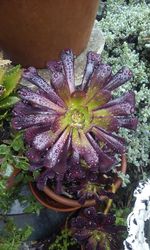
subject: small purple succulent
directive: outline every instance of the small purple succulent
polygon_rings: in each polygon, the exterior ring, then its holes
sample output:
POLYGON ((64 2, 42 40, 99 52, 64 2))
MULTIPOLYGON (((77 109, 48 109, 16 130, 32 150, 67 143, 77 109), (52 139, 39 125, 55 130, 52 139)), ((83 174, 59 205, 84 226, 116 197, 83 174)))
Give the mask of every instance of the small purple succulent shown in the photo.
MULTIPOLYGON (((84 73, 82 82, 80 86, 76 87, 74 77, 74 56, 71 50, 67 49, 61 53, 61 60, 57 62, 53 61, 48 63, 48 67, 51 73, 51 82, 50 84, 40 77, 35 68, 31 67, 24 71, 23 77, 38 87, 33 90, 27 87, 23 87, 17 92, 21 100, 15 107, 13 111, 14 117, 12 121, 13 128, 17 130, 25 129, 25 139, 29 147, 29 150, 27 155, 31 163, 31 168, 34 169, 42 167, 46 169, 43 173, 43 184, 45 185, 47 180, 54 175, 61 176, 61 180, 68 169, 68 161, 70 161, 70 156, 74 156, 73 160, 77 165, 83 160, 91 169, 104 173, 110 170, 115 162, 114 154, 117 153, 121 154, 125 152, 124 140, 116 134, 121 126, 130 129, 135 129, 137 124, 137 120, 134 116, 135 102, 135 97, 133 92, 129 91, 119 98, 113 99, 111 92, 115 89, 131 79, 132 75, 131 71, 125 66, 114 75, 112 74, 110 66, 103 63, 99 55, 93 52, 87 53, 87 62, 84 73)), ((42 179, 40 179, 40 184, 42 183, 42 179)))
POLYGON ((117 250, 121 249, 121 241, 119 237, 119 233, 123 232, 125 228, 126 227, 120 226, 116 226, 115 223, 115 218, 113 215, 109 214, 106 215, 100 212, 97 212, 95 208, 93 207, 89 207, 91 208, 87 208, 82 211, 80 211, 80 213, 76 218, 72 218, 71 223, 71 230, 75 239, 79 242, 78 243, 82 245, 84 250, 117 250))

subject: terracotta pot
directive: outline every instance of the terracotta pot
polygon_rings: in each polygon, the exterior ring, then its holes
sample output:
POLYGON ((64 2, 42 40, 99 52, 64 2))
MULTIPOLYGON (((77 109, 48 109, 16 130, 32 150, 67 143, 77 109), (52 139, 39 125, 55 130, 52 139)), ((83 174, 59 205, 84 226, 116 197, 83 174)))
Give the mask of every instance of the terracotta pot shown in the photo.
POLYGON ((72 48, 75 54, 78 55, 83 51, 86 46, 89 39, 93 24, 95 19, 99 1, 97 0, 73 0, 75 1, 67 0, 43 0, 45 1, 37 0, 0 0, 0 46, 14 63, 19 63, 26 67, 31 65, 39 68, 43 68, 48 60, 57 59, 60 51, 65 48, 72 48))
MULTIPOLYGON (((94 206, 95 204, 95 200, 87 200, 83 206, 76 200, 67 198, 63 196, 59 195, 58 195, 47 186, 41 191, 36 187, 36 183, 31 182, 29 185, 33 194, 40 203, 44 206, 50 209, 52 209, 56 211, 60 211, 65 212, 74 211, 82 207, 87 207, 94 206)), ((127 165, 126 155, 122 155, 122 160, 120 170, 122 173, 126 173, 127 165)), ((114 183, 116 192, 118 190, 121 185, 122 181, 121 178, 116 178, 115 182, 114 183)), ((103 195, 102 200, 108 199, 106 198, 108 197, 104 196, 103 195)))

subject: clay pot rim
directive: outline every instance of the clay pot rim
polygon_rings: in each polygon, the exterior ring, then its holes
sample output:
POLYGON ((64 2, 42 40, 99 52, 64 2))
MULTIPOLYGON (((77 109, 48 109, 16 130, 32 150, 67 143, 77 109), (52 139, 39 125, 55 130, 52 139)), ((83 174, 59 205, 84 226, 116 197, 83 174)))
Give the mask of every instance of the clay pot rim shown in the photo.
MULTIPOLYGON (((44 201, 40 198, 38 193, 35 190, 32 183, 30 181, 30 188, 33 194, 40 203, 46 207, 50 209, 54 209, 56 211, 61 211, 65 212, 72 211, 76 210, 82 207, 88 207, 96 205, 96 204, 95 200, 88 200, 82 205, 76 200, 65 197, 57 194, 53 191, 47 186, 45 186, 43 190, 44 194, 54 201, 67 207, 65 208, 60 208, 50 205, 44 201)), ((127 162, 126 155, 124 154, 122 154, 121 159, 121 169, 120 171, 125 174, 127 169, 127 162)), ((122 179, 118 177, 114 183, 116 192, 118 190, 122 183, 122 179)), ((106 196, 102 196, 101 199, 104 200, 109 198, 106 196)))

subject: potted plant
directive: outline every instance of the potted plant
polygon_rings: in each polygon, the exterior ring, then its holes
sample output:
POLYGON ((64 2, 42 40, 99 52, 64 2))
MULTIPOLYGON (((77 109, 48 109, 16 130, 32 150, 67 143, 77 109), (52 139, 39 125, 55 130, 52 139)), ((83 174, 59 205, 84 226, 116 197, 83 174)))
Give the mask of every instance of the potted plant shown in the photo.
POLYGON ((0 17, 0 46, 14 63, 18 63, 24 66, 34 65, 35 67, 44 68, 48 59, 57 59, 60 51, 64 48, 72 47, 75 52, 78 56, 83 51, 86 46, 89 39, 93 24, 95 19, 99 1, 97 0, 79 0, 81 1, 59 0, 54 1, 52 0, 41 1, 33 0, 22 1, 16 0, 9 1, 1 0, 0 17))
MULTIPOLYGON (((17 130, 24 130, 24 136, 28 146, 27 156, 30 162, 30 171, 38 171, 39 175, 36 181, 38 189, 36 188, 35 184, 31 184, 32 190, 43 204, 47 202, 47 208, 53 202, 53 209, 59 210, 58 199, 54 197, 54 191, 61 196, 59 202, 63 207, 62 211, 71 211, 83 206, 95 205, 95 201, 100 202, 104 197, 111 198, 119 185, 117 184, 116 179, 112 172, 116 164, 116 154, 120 155, 124 155, 126 150, 124 139, 116 135, 120 127, 124 127, 130 129, 135 129, 137 125, 137 119, 134 115, 135 107, 135 97, 133 92, 129 91, 119 98, 113 99, 111 92, 112 91, 132 78, 132 72, 125 66, 113 76, 109 65, 103 63, 99 55, 93 52, 87 53, 87 61, 81 85, 76 87, 74 81, 74 56, 71 50, 67 49, 61 53, 61 61, 50 61, 48 64, 51 74, 51 85, 46 82, 43 78, 39 76, 37 71, 33 66, 24 71, 23 77, 38 87, 33 90, 27 87, 22 88, 18 91, 21 101, 13 108, 14 117, 12 120, 12 127, 17 130), (67 204, 64 196, 70 197, 70 203, 67 204), (49 200, 48 195, 52 195, 49 200)), ((125 156, 121 158, 125 162, 125 156)), ((126 171, 125 167, 122 171, 126 171)))

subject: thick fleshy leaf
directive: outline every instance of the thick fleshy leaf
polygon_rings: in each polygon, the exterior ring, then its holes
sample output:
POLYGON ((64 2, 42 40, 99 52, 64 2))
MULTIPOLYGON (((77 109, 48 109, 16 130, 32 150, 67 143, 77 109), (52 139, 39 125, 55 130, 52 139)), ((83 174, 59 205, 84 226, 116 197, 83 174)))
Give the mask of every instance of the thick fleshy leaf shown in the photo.
POLYGON ((53 86, 53 87, 57 93, 61 98, 64 102, 64 103, 68 105, 70 100, 70 92, 68 84, 67 84, 65 75, 64 75, 62 62, 58 61, 52 61, 48 63, 48 67, 51 72, 51 82, 53 86))
POLYGON ((87 53, 87 60, 85 68, 83 77, 82 82, 82 89, 83 89, 87 86, 90 79, 96 66, 98 66, 100 64, 101 60, 100 55, 94 52, 91 51, 87 53))
POLYGON ((6 71, 3 77, 2 85, 4 86, 5 90, 3 94, 0 98, 1 99, 3 99, 9 96, 14 90, 17 86, 21 77, 21 69, 20 65, 18 65, 12 68, 8 71, 6 71))
POLYGON ((18 116, 22 116, 39 114, 48 115, 53 115, 57 113, 55 112, 54 111, 49 109, 50 108, 40 107, 34 107, 28 104, 22 102, 18 102, 13 109, 12 113, 14 114, 12 115, 18 116))
POLYGON ((48 99, 43 96, 40 96, 42 95, 36 93, 30 89, 25 87, 24 87, 22 88, 18 91, 19 96, 22 98, 22 99, 27 101, 34 105, 36 105, 48 108, 53 110, 59 113, 64 113, 65 111, 66 110, 56 104, 52 102, 48 99))
POLYGON ((103 108, 110 107, 110 106, 123 104, 128 103, 131 105, 135 106, 135 93, 133 91, 129 91, 127 92, 123 95, 121 97, 115 98, 115 99, 108 102, 107 104, 103 105, 102 109, 103 108))
POLYGON ((75 90, 74 74, 74 57, 73 52, 69 49, 65 49, 67 50, 62 51, 61 55, 61 59, 64 67, 64 70, 66 78, 70 91, 70 93, 73 93, 75 90))
POLYGON ((112 131, 116 132, 118 131, 120 126, 118 121, 116 117, 112 116, 94 116, 92 121, 91 123, 91 127, 94 126, 95 126, 108 130, 106 131, 114 132, 112 131))
POLYGON ((105 89, 106 89, 111 91, 117 88, 122 85, 133 77, 133 75, 131 71, 128 67, 122 67, 112 78, 105 87, 105 89))
POLYGON ((90 86, 95 87, 93 86, 99 85, 99 89, 102 89, 107 83, 111 77, 112 72, 111 67, 111 66, 107 64, 102 64, 102 62, 94 72, 90 82, 90 86))
POLYGON ((44 115, 30 115, 28 116, 23 116, 21 117, 17 116, 12 119, 12 125, 14 129, 18 130, 27 128, 32 126, 39 125, 46 125, 44 124, 48 125, 48 124, 50 125, 55 122, 56 116, 44 115))
POLYGON ((72 140, 72 145, 73 149, 77 152, 82 156, 89 166, 94 167, 98 164, 99 160, 99 158, 96 152, 88 140, 86 136, 82 130, 79 131, 75 129, 73 129, 72 140))
POLYGON ((97 153, 99 157, 99 168, 100 172, 104 173, 109 171, 116 162, 115 158, 108 155, 104 153, 94 139, 91 135, 92 134, 88 133, 87 136, 90 142, 97 153))
POLYGON ((111 115, 118 116, 125 116, 133 114, 135 111, 135 106, 129 103, 120 103, 122 104, 117 104, 109 107, 103 108, 93 111, 94 117, 97 116, 101 117, 104 116, 113 116, 111 115))
POLYGON ((86 106, 87 103, 88 105, 89 110, 92 110, 100 108, 102 106, 109 101, 110 101, 111 97, 111 93, 109 91, 105 90, 101 90, 100 92, 97 85, 97 92, 95 89, 91 89, 90 86, 86 95, 85 101, 84 101, 86 106))
POLYGON ((42 153, 41 152, 35 149, 31 148, 27 151, 26 155, 30 162, 37 164, 40 164, 42 161, 42 157, 41 159, 42 153))
POLYGON ((11 107, 19 101, 19 98, 15 96, 7 96, 7 97, 0 101, 0 109, 6 109, 11 107))
POLYGON ((55 90, 58 95, 61 96, 62 101, 63 99, 64 105, 68 106, 70 102, 70 91, 67 83, 66 82, 65 78, 64 78, 63 74, 58 72, 59 73, 52 73, 52 81, 53 87, 55 84, 55 90))
POLYGON ((50 130, 50 128, 51 126, 47 124, 48 125, 43 125, 42 127, 40 126, 35 126, 27 128, 25 132, 24 137, 26 142, 31 145, 32 144, 35 137, 35 136, 44 132, 50 130))
POLYGON ((128 118, 124 117, 126 118, 122 117, 117 117, 118 122, 120 127, 124 127, 124 128, 136 130, 138 122, 138 119, 135 117, 130 117, 128 118))
POLYGON ((48 69, 53 73, 60 72, 64 73, 63 72, 63 65, 61 61, 49 61, 47 64, 48 69))
POLYGON ((47 153, 45 161, 45 166, 49 168, 52 168, 58 164, 62 155, 65 144, 67 142, 69 135, 69 131, 70 130, 66 129, 64 131, 56 142, 52 147, 47 153))
POLYGON ((47 149, 51 146, 52 146, 55 141, 56 141, 58 137, 59 139, 60 134, 63 132, 64 128, 63 127, 59 129, 55 132, 54 132, 50 129, 44 130, 36 135, 35 136, 33 140, 33 147, 34 147, 39 150, 42 150, 47 149))
POLYGON ((54 142, 52 136, 51 138, 51 134, 53 134, 50 130, 48 131, 46 131, 35 136, 34 140, 33 141, 33 147, 36 148, 36 149, 41 151, 49 148, 53 143, 54 142))
POLYGON ((53 179, 55 176, 55 172, 51 169, 46 169, 39 177, 37 181, 37 185, 38 189, 43 190, 44 187, 46 186, 48 179, 53 179))
POLYGON ((29 67, 28 69, 24 70, 23 75, 23 77, 44 91, 49 97, 51 101, 63 107, 64 105, 63 101, 61 99, 55 92, 52 88, 51 85, 46 82, 42 77, 38 75, 37 70, 33 67, 29 67))
POLYGON ((114 135, 110 133, 106 133, 108 132, 104 130, 99 128, 93 127, 92 131, 93 131, 97 138, 105 143, 111 148, 116 151, 120 153, 125 153, 125 146, 121 143, 120 138, 121 137, 114 136, 114 135))

